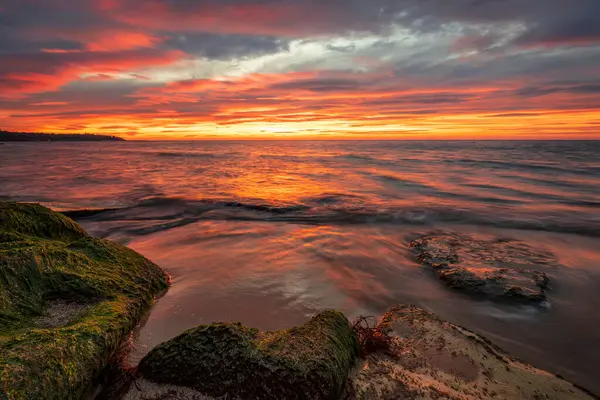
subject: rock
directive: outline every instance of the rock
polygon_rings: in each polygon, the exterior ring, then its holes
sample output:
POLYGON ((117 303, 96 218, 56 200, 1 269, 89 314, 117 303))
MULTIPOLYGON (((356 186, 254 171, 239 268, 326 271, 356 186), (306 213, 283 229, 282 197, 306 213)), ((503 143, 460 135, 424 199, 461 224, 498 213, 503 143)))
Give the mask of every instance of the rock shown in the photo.
POLYGON ((91 237, 78 225, 67 217, 39 205, 2 202, 0 206, 0 399, 80 399, 153 301, 155 296, 168 288, 168 277, 160 268, 136 252, 115 243, 91 237))
POLYGON ((30 236, 47 239, 72 241, 83 238, 88 236, 86 232, 76 223, 62 214, 53 211, 38 204, 33 204, 9 202, 0 202, 0 230, 5 235, 13 235, 11 234, 30 236))
MULTIPOLYGON (((130 388, 130 390, 120 400, 213 400, 234 399, 230 397, 222 397, 218 398, 204 395, 197 391, 189 388, 171 385, 159 384, 154 383, 138 377, 135 382, 135 386, 130 388)), ((116 397, 109 397, 106 399, 114 400, 116 397)))
POLYGON ((484 240, 454 233, 438 233, 427 235, 411 242, 409 246, 416 251, 418 261, 433 268, 440 280, 450 288, 471 294, 496 299, 530 303, 542 302, 546 300, 545 292, 548 287, 549 279, 546 273, 535 269, 541 267, 550 268, 557 267, 558 263, 552 254, 535 249, 521 242, 507 239, 484 240))
POLYGON ((535 368, 511 357, 484 338, 459 326, 443 321, 428 312, 413 306, 399 306, 392 308, 382 319, 378 327, 392 336, 393 346, 390 354, 376 353, 369 356, 356 368, 350 379, 350 391, 358 400, 435 399, 459 400, 492 399, 518 400, 523 399, 552 399, 593 400, 594 396, 566 381, 547 372, 535 368))
POLYGON ((337 311, 325 311, 315 316, 304 325, 283 331, 263 332, 235 323, 216 323, 191 329, 152 350, 139 364, 138 372, 146 380, 157 383, 189 388, 208 396, 247 399, 338 399, 345 387, 349 372, 359 353, 357 338, 345 316, 337 311))
POLYGON ((417 240, 413 240, 408 246, 415 249, 418 251, 417 256, 418 261, 434 268, 441 268, 456 264, 460 262, 457 252, 457 249, 460 245, 460 241, 453 237, 438 237, 433 235, 429 235, 417 240))
POLYGON ((457 290, 464 291, 474 294, 495 298, 511 299, 522 302, 540 302, 546 300, 545 291, 548 285, 548 279, 546 274, 532 270, 499 268, 495 269, 471 268, 462 268, 450 268, 437 271, 439 278, 449 287, 457 290))

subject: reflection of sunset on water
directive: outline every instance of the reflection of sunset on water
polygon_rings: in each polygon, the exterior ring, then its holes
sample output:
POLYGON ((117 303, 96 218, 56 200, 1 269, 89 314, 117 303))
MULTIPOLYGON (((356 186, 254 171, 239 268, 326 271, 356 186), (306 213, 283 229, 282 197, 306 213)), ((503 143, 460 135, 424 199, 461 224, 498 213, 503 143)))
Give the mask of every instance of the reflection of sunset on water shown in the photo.
MULTIPOLYGON (((233 190, 234 197, 253 199, 260 199, 274 204, 297 203, 306 198, 317 196, 327 191, 329 187, 315 179, 305 178, 303 176, 302 166, 298 165, 299 169, 292 174, 278 174, 276 166, 268 168, 274 172, 264 171, 252 172, 248 171, 240 172, 242 175, 232 180, 233 190)), ((311 174, 319 175, 319 170, 310 169, 311 174)))
MULTIPOLYGON (((7 167, 0 170, 0 195, 24 201, 41 201, 59 210, 92 209, 75 216, 91 234, 124 242, 165 268, 173 277, 173 287, 155 306, 136 339, 136 360, 153 346, 199 324, 217 320, 238 321, 263 329, 278 329, 300 324, 317 311, 334 307, 352 318, 361 315, 380 315, 393 303, 413 303, 429 309, 445 318, 493 337, 495 342, 535 364, 592 384, 599 353, 592 350, 600 337, 588 326, 600 324, 595 318, 598 302, 597 239, 600 235, 598 217, 600 181, 597 142, 435 142, 272 141, 214 142, 33 143, 1 145, 0 156, 7 167), (472 242, 484 250, 510 239, 536 250, 525 254, 554 253, 557 265, 542 261, 542 265, 524 267, 549 274, 548 307, 509 305, 473 298, 445 287, 433 271, 420 265, 408 244, 421 235, 436 232, 456 232, 488 242, 472 242), (576 340, 581 346, 564 346, 568 340, 576 340)), ((494 250, 514 269, 524 265, 502 248, 494 250)), ((489 266, 479 258, 468 264, 481 277, 489 266)), ((512 282, 518 282, 519 275, 511 275, 512 282)))
MULTIPOLYGON (((315 311, 336 307, 351 317, 361 314, 378 315, 394 303, 417 303, 447 318, 495 335, 495 341, 539 364, 576 371, 585 380, 584 365, 594 365, 598 354, 588 351, 573 364, 572 350, 560 346, 566 338, 574 338, 584 344, 600 340, 588 327, 596 308, 597 260, 599 182, 595 142, 507 142, 451 143, 429 142, 284 142, 110 143, 94 145, 52 143, 52 153, 35 150, 49 144, 13 145, 1 155, 10 168, 1 170, 3 183, 0 193, 26 200, 35 197, 58 209, 113 208, 81 221, 90 232, 127 243, 165 268, 173 277, 173 288, 158 303, 139 333, 137 357, 156 344, 198 324, 219 320, 238 320, 263 329, 276 329, 300 323, 315 311), (488 240, 513 238, 541 250, 551 250, 561 267, 539 267, 551 276, 550 312, 475 301, 445 289, 432 272, 419 265, 407 244, 416 237, 434 230, 457 231, 488 240), (35 179, 37 171, 44 169, 44 179, 35 179), (30 163, 17 162, 26 157, 30 163)), ((471 267, 487 271, 475 262, 471 267)))

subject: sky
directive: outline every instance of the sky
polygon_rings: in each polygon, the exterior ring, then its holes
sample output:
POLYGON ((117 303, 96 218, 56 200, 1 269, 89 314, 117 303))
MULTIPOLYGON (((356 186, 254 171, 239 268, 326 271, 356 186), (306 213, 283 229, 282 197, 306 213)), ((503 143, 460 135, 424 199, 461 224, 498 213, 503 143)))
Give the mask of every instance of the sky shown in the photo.
POLYGON ((406 139, 600 139, 600 0, 8 0, 0 0, 0 129, 65 133, 88 132, 116 135, 129 139, 301 138, 406 139))

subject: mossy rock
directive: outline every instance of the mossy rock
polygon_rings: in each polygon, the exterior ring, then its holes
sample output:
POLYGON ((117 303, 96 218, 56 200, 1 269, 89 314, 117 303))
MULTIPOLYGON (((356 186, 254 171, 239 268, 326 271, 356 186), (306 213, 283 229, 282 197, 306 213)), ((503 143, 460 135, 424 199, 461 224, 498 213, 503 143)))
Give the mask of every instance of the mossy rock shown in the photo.
POLYGON ((0 229, 8 233, 14 233, 48 239, 72 241, 88 236, 84 230, 76 223, 62 214, 58 213, 38 204, 19 203, 11 202, 0 202, 0 229))
POLYGON ((234 323, 217 323, 194 328, 152 350, 139 364, 138 371, 144 378, 154 382, 189 387, 209 396, 248 399, 338 399, 344 390, 349 372, 359 353, 357 338, 345 316, 337 311, 326 311, 317 315, 302 326, 283 331, 263 332, 234 323))
POLYGON ((77 224, 63 215, 36 204, 0 202, 0 399, 80 399, 152 302, 155 296, 168 288, 168 277, 159 267, 134 251, 115 243, 91 237, 77 224))

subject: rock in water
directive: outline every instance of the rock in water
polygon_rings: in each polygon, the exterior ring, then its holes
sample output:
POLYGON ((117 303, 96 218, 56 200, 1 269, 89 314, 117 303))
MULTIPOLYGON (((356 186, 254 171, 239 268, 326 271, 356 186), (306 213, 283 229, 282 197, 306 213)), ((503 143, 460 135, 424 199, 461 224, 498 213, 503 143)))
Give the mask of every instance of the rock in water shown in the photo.
POLYGON ((357 338, 345 316, 337 311, 324 311, 302 326, 283 331, 263 332, 233 323, 217 323, 194 328, 152 350, 139 364, 138 371, 142 377, 152 382, 187 387, 209 396, 246 399, 338 399, 346 385, 348 374, 359 353, 357 338))
POLYGON ((454 400, 490 400, 495 399, 518 400, 524 399, 577 400, 593 400, 594 396, 555 376, 514 359, 482 337, 461 327, 441 320, 432 314, 413 306, 398 306, 390 310, 382 319, 378 328, 392 336, 392 348, 387 354, 377 353, 368 356, 355 371, 350 380, 350 390, 357 400, 391 400, 404 399, 435 400, 439 399, 454 400))
POLYGON ((512 299, 522 302, 541 302, 546 300, 545 291, 548 285, 548 279, 545 273, 523 269, 518 269, 496 268, 492 269, 478 268, 448 268, 437 271, 439 277, 448 287, 458 290, 494 298, 512 299))
POLYGON ((148 307, 152 304, 154 296, 168 288, 168 277, 160 268, 136 252, 115 243, 91 237, 77 224, 63 215, 36 204, 22 204, 3 201, 0 205, 0 399, 80 399, 148 307))
POLYGON ((534 249, 523 243, 511 240, 483 240, 454 233, 440 233, 427 235, 410 243, 410 247, 416 250, 418 261, 433 268, 440 280, 450 288, 471 294, 485 296, 492 299, 499 299, 527 303, 545 302, 549 279, 546 273, 535 269, 541 267, 549 268, 559 265, 551 254, 534 249))

